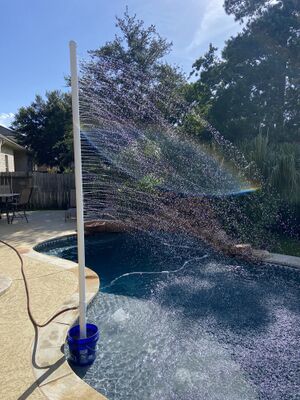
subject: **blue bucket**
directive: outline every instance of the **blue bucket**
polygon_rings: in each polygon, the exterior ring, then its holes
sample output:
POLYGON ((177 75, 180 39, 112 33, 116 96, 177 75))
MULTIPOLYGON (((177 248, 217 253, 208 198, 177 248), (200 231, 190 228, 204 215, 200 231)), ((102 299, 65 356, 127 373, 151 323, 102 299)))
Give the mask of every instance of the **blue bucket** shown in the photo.
POLYGON ((69 330, 67 340, 69 348, 69 360, 73 363, 80 366, 89 365, 93 363, 96 357, 96 352, 97 342, 99 338, 99 331, 96 325, 92 324, 86 324, 87 332, 87 337, 80 339, 80 326, 76 325, 69 330))

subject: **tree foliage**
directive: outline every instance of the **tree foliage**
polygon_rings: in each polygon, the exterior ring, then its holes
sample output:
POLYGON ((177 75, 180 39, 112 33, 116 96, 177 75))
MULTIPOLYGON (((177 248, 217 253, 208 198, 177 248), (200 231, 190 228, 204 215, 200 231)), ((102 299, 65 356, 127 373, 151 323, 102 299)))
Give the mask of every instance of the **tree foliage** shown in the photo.
POLYGON ((38 95, 35 99, 29 106, 20 108, 15 116, 12 127, 16 132, 16 136, 20 144, 27 148, 32 152, 35 162, 40 165, 46 165, 52 167, 57 166, 63 169, 71 165, 72 159, 72 152, 70 147, 72 146, 71 135, 72 129, 71 120, 72 116, 71 109, 71 99, 69 93, 62 93, 58 91, 46 92, 45 99, 38 95))
POLYGON ((300 115, 300 54, 299 50, 300 40, 300 3, 291 0, 274 2, 262 0, 225 0, 225 8, 228 13, 234 14, 238 20, 248 18, 247 23, 242 32, 228 41, 222 52, 222 59, 216 58, 216 49, 211 46, 207 54, 196 61, 193 66, 193 73, 198 74, 199 80, 193 85, 198 85, 200 94, 206 93, 206 98, 211 104, 210 111, 208 116, 211 121, 225 136, 234 141, 256 136, 260 131, 268 135, 270 140, 279 142, 296 140, 300 135, 299 119, 300 115))
POLYGON ((158 74, 160 69, 159 61, 171 51, 172 43, 161 37, 156 30, 156 28, 153 24, 146 28, 143 21, 138 19, 136 15, 130 16, 127 8, 122 18, 116 16, 116 26, 120 31, 122 35, 116 35, 114 40, 106 43, 105 45, 96 50, 89 51, 90 55, 94 58, 106 56, 111 57, 116 60, 121 60, 126 63, 131 65, 134 64, 140 69, 149 74, 158 74))
POLYGON ((123 96, 126 92, 140 108, 147 99, 155 104, 170 120, 175 122, 181 111, 183 87, 186 83, 184 75, 178 68, 167 63, 164 59, 171 50, 172 44, 159 35, 154 25, 146 27, 143 21, 138 19, 136 15, 130 16, 127 8, 122 18, 117 17, 116 26, 120 32, 114 39, 98 49, 89 51, 90 59, 83 67, 82 79, 94 83, 99 96, 101 96, 101 89, 97 83, 106 81, 108 87, 116 103, 120 103, 120 112, 133 120, 139 115, 142 120, 147 118, 141 110, 135 114, 123 104, 123 96), (165 95, 166 101, 156 102, 157 92, 165 95), (102 68, 105 63, 107 68, 102 68))

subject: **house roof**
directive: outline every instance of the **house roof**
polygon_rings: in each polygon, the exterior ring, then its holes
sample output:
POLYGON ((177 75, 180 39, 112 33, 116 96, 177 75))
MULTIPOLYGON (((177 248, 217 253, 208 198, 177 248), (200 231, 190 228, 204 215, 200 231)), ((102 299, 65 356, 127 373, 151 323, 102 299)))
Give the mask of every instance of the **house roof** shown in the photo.
POLYGON ((18 151, 22 151, 27 152, 27 149, 19 144, 15 141, 13 140, 14 138, 14 131, 11 130, 1 125, 0 126, 0 141, 5 144, 10 146, 14 149, 18 151))
POLYGON ((14 140, 15 134, 15 132, 13 130, 1 125, 0 126, 0 134, 7 137, 12 138, 10 139, 14 140))

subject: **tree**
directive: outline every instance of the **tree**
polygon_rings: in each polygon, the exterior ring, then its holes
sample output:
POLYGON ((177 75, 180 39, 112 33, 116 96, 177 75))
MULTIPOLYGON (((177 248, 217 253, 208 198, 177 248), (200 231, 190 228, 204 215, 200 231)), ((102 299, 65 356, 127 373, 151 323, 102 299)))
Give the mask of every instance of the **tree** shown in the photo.
POLYGON ((209 115, 209 119, 225 136, 234 141, 256 136, 260 131, 268 135, 270 140, 279 142, 296 140, 300 133, 299 123, 300 113, 300 57, 298 49, 300 42, 299 32, 300 26, 300 2, 292 0, 281 1, 253 0, 225 0, 225 9, 227 13, 234 14, 237 20, 248 19, 245 27, 241 33, 228 41, 222 53, 222 59, 218 60, 212 55, 204 61, 202 57, 194 63, 194 71, 199 72, 201 87, 205 86, 209 91, 212 102, 209 115))
POLYGON ((194 67, 189 77, 197 77, 199 79, 186 85, 185 92, 185 99, 191 106, 187 113, 185 113, 182 123, 182 130, 186 133, 198 136, 200 140, 209 140, 210 136, 201 122, 198 117, 198 115, 208 120, 211 118, 211 108, 213 104, 214 97, 213 94, 215 91, 214 86, 217 81, 216 76, 218 69, 219 58, 216 55, 217 48, 210 44, 209 49, 203 56, 196 60, 192 67, 194 67))
POLYGON ((62 93, 58 91, 46 92, 46 99, 41 98, 38 94, 33 102, 27 107, 21 107, 16 115, 11 127, 16 131, 16 136, 20 144, 27 148, 32 152, 34 159, 37 164, 63 168, 70 166, 72 159, 72 139, 71 141, 72 123, 71 98, 69 93, 62 93))
POLYGON ((236 20, 241 21, 247 17, 250 24, 253 19, 260 17, 270 10, 273 6, 281 8, 286 7, 295 11, 295 12, 299 11, 299 4, 298 0, 280 0, 276 1, 272 0, 225 0, 224 6, 226 13, 234 15, 236 20))
POLYGON ((172 44, 158 34, 154 25, 151 25, 146 28, 142 20, 137 19, 136 15, 130 16, 127 7, 123 17, 124 18, 116 17, 116 26, 121 32, 121 36, 116 35, 114 40, 105 44, 105 45, 96 50, 89 51, 90 55, 94 58, 106 56, 111 57, 116 60, 120 60, 130 65, 134 64, 145 73, 156 74, 159 67, 159 61, 171 51, 172 44))
POLYGON ((147 121, 150 117, 148 113, 151 107, 143 106, 151 102, 173 123, 181 112, 182 99, 181 92, 186 82, 183 74, 178 68, 166 63, 163 59, 171 50, 172 44, 158 34, 154 25, 145 28, 143 21, 138 19, 136 15, 130 16, 127 8, 122 18, 116 17, 116 26, 122 34, 115 36, 114 40, 107 43, 98 49, 89 51, 91 60, 83 65, 81 84, 84 88, 86 83, 93 88, 93 94, 101 98, 107 97, 108 92, 114 103, 118 104, 119 114, 131 120, 147 121), (132 100, 129 108, 128 101, 124 101, 124 92, 132 100))

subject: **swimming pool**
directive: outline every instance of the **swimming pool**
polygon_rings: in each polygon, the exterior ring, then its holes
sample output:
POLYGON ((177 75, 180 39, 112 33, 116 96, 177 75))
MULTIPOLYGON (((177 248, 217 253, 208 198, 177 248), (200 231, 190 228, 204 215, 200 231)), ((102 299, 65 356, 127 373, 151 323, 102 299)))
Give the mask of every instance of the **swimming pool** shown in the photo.
MULTIPOLYGON (((147 400, 152 399, 173 400, 224 399, 233 400, 262 399, 299 399, 300 387, 300 359, 299 352, 300 322, 300 272, 294 269, 269 265, 252 265, 216 254, 200 242, 191 238, 162 234, 105 234, 88 237, 86 243, 86 263, 101 277, 101 290, 88 309, 88 319, 101 329, 97 361, 89 369, 76 369, 77 373, 89 384, 111 400, 147 400)), ((50 242, 38 247, 38 251, 76 261, 76 237, 50 242)))

